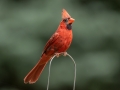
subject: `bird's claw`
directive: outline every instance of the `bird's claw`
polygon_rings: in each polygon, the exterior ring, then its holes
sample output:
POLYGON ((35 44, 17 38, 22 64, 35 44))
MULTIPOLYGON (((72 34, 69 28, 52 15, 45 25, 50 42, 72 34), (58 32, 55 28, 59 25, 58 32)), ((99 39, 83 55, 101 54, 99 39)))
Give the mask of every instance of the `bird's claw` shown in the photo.
POLYGON ((59 57, 61 53, 55 53, 56 57, 59 57))
POLYGON ((63 52, 63 56, 66 56, 67 54, 67 52, 63 52))
POLYGON ((65 56, 67 55, 67 52, 64 52, 60 53, 55 53, 56 57, 59 57, 62 53, 64 57, 65 56))

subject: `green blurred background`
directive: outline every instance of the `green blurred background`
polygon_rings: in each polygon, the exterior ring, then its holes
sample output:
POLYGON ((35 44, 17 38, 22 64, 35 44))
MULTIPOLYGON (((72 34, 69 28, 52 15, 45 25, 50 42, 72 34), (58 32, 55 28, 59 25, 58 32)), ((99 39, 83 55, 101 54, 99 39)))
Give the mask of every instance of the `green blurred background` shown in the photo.
MULTIPOLYGON (((76 90, 120 90, 120 0, 0 0, 0 90, 46 90, 48 71, 48 65, 47 65, 38 81, 34 84, 30 85, 28 84, 24 84, 23 79, 25 76, 33 67, 36 64, 40 57, 44 46, 47 41, 56 30, 61 20, 61 12, 64 7, 75 20, 75 22, 73 25, 73 34, 74 36, 72 44, 68 51, 68 52, 75 60, 77 64, 77 73, 76 90)), ((52 64, 51 72, 50 85, 49 90, 72 90, 73 84, 74 70, 74 66, 72 62, 69 57, 61 57, 59 58, 55 58, 52 64)))

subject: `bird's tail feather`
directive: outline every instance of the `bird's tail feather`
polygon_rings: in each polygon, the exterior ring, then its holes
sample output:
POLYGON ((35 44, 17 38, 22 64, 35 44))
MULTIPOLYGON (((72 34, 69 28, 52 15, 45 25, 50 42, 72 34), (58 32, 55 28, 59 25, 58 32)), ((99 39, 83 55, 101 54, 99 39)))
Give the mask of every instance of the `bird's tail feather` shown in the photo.
POLYGON ((44 63, 40 61, 47 61, 51 58, 49 57, 42 57, 32 70, 28 73, 24 79, 24 83, 28 83, 31 84, 36 82, 41 74, 47 63, 47 62, 44 63))

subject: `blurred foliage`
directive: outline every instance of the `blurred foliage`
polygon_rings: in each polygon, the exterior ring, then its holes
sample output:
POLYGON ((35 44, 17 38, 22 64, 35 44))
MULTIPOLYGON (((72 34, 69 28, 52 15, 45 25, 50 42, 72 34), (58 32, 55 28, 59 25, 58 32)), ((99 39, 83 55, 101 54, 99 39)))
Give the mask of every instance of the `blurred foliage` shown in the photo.
MULTIPOLYGON (((35 84, 31 85, 22 83, 25 76, 38 61, 42 52, 44 46, 47 41, 57 28, 61 19, 61 12, 64 7, 74 19, 75 17, 75 22, 73 25, 73 34, 74 36, 72 44, 68 51, 68 52, 75 60, 77 64, 77 75, 76 90, 120 90, 120 39, 119 41, 120 33, 120 0, 50 0, 52 1, 46 0, 0 0, 0 90, 46 90, 48 70, 48 64, 39 79, 35 84)), ((69 57, 60 57, 55 59, 52 64, 50 83, 50 90, 72 90, 73 84, 74 70, 72 61, 70 61, 69 57)))

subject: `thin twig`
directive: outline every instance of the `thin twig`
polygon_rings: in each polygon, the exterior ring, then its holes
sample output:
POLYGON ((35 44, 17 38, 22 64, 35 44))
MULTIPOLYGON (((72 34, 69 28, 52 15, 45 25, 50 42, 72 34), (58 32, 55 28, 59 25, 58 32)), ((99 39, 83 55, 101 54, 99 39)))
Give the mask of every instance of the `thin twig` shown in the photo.
POLYGON ((76 77, 76 65, 75 61, 72 57, 72 56, 67 53, 67 52, 64 52, 60 53, 58 55, 58 53, 53 56, 50 61, 49 67, 48 80, 47 86, 47 90, 49 89, 49 83, 50 79, 49 81, 50 77, 50 72, 52 60, 56 57, 55 56, 57 57, 61 54, 66 55, 70 57, 74 64, 74 69, 75 69, 74 73, 74 77, 73 90, 75 90, 76 77))

